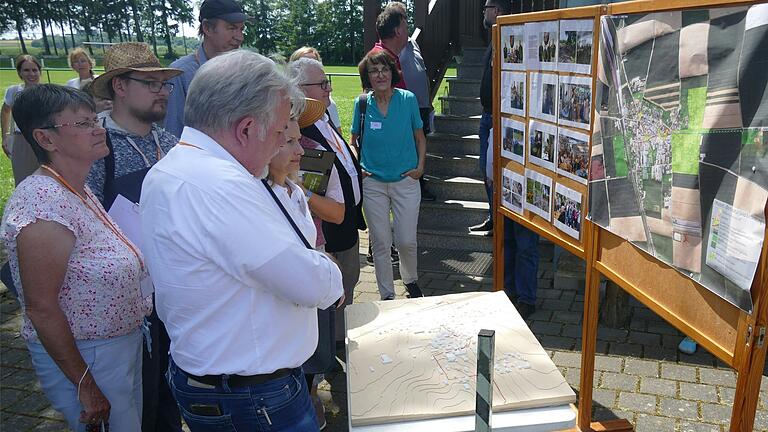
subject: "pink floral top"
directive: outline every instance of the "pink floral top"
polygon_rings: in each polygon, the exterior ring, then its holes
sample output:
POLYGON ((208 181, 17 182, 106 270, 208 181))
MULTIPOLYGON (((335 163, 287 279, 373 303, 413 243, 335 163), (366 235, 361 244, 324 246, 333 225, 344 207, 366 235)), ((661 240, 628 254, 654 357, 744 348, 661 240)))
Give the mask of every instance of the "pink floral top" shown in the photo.
MULTIPOLYGON (((32 175, 19 184, 6 205, 0 229, 0 234, 8 250, 13 281, 18 290, 23 313, 22 336, 27 340, 37 341, 37 334, 25 312, 24 290, 20 278, 17 245, 16 239, 22 229, 38 219, 60 223, 75 235, 75 244, 70 257, 66 274, 59 293, 59 304, 66 317, 75 340, 87 340, 111 338, 127 334, 139 327, 145 315, 151 312, 151 298, 143 299, 140 291, 141 269, 138 259, 128 246, 122 241, 73 193, 52 178, 40 175, 32 175)), ((85 191, 93 197, 87 186, 85 191)))

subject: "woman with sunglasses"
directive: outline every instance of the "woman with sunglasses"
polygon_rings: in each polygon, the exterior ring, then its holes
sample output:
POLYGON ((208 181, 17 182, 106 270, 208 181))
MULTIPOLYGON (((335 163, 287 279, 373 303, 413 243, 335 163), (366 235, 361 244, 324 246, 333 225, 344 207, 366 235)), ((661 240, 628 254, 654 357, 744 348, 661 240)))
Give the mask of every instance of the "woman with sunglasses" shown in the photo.
POLYGON ((106 429, 108 423, 114 431, 136 431, 141 429, 141 370, 142 360, 140 323, 151 310, 150 300, 141 294, 140 283, 146 273, 141 253, 120 230, 85 184, 85 179, 93 163, 108 154, 104 130, 97 119, 93 100, 81 90, 49 84, 43 84, 26 89, 15 98, 13 109, 14 118, 40 163, 40 168, 18 185, 5 207, 0 234, 8 250, 13 281, 19 292, 23 321, 21 332, 26 341, 40 383, 53 407, 64 415, 70 428, 77 431, 106 429))
POLYGON ((395 62, 386 51, 377 51, 368 54, 360 63, 359 68, 363 88, 373 90, 365 96, 366 104, 365 114, 361 117, 360 97, 355 102, 351 138, 352 146, 357 147, 363 172, 363 210, 368 226, 378 287, 382 300, 394 299, 393 269, 390 254, 394 230, 394 242, 400 256, 400 272, 409 297, 421 297, 422 293, 417 283, 417 226, 421 196, 419 178, 423 175, 426 150, 426 141, 417 101, 413 93, 394 87, 401 80, 395 62), (392 230, 390 226, 390 211, 393 216, 392 230))
POLYGON ((0 117, 0 124, 2 131, 2 141, 3 151, 11 158, 15 184, 17 185, 38 167, 37 161, 31 148, 22 135, 18 127, 14 124, 11 112, 16 95, 25 89, 39 85, 42 68, 40 62, 33 56, 24 54, 17 57, 15 63, 18 76, 24 82, 9 87, 6 91, 0 117))

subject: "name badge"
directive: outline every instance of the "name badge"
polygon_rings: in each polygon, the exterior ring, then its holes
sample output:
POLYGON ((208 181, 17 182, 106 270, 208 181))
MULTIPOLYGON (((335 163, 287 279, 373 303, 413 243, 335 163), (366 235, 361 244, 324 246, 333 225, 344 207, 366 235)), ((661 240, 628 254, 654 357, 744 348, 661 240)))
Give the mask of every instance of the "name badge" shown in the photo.
POLYGON ((382 129, 382 123, 380 122, 370 122, 370 126, 371 130, 378 130, 382 129))

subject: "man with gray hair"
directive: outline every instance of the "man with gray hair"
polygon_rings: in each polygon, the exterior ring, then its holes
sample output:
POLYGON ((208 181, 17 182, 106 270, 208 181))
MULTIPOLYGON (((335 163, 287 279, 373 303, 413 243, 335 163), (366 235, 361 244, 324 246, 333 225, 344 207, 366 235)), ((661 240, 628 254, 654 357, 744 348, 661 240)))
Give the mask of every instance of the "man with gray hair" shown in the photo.
POLYGON ((271 430, 314 431, 318 429, 301 367, 314 351, 318 340, 316 309, 329 307, 343 296, 341 273, 329 257, 306 247, 297 228, 265 182, 260 180, 279 147, 284 144, 292 104, 304 102, 299 92, 269 58, 239 49, 210 60, 199 69, 190 86, 185 109, 185 126, 179 144, 149 171, 143 186, 141 212, 145 259, 154 282, 158 316, 165 322, 171 341, 168 383, 191 430, 254 430, 269 426, 271 430))

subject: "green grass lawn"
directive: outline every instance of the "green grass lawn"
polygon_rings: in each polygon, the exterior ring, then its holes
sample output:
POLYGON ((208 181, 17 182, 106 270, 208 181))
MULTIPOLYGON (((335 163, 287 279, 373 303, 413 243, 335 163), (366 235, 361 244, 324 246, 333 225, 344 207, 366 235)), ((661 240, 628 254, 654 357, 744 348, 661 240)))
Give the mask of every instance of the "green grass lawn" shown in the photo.
MULTIPOLYGON (((360 80, 355 66, 326 66, 326 73, 343 73, 356 74, 352 76, 332 76, 333 90, 332 96, 337 105, 342 124, 341 132, 348 141, 354 104, 354 99, 361 93, 360 80)), ((13 178, 10 163, 7 157, 1 156, 0 163, 0 208, 4 208, 5 203, 13 190, 13 178)), ((49 82, 59 84, 65 84, 67 80, 76 77, 75 71, 59 71, 43 70, 42 82, 49 82)), ((0 89, 4 92, 6 88, 20 82, 15 70, 0 70, 0 89)), ((447 82, 444 80, 437 94, 439 96, 447 94, 447 82)), ((433 102, 437 113, 441 112, 440 102, 437 98, 433 102)), ((456 69, 449 69, 445 76, 456 76, 456 69)))

